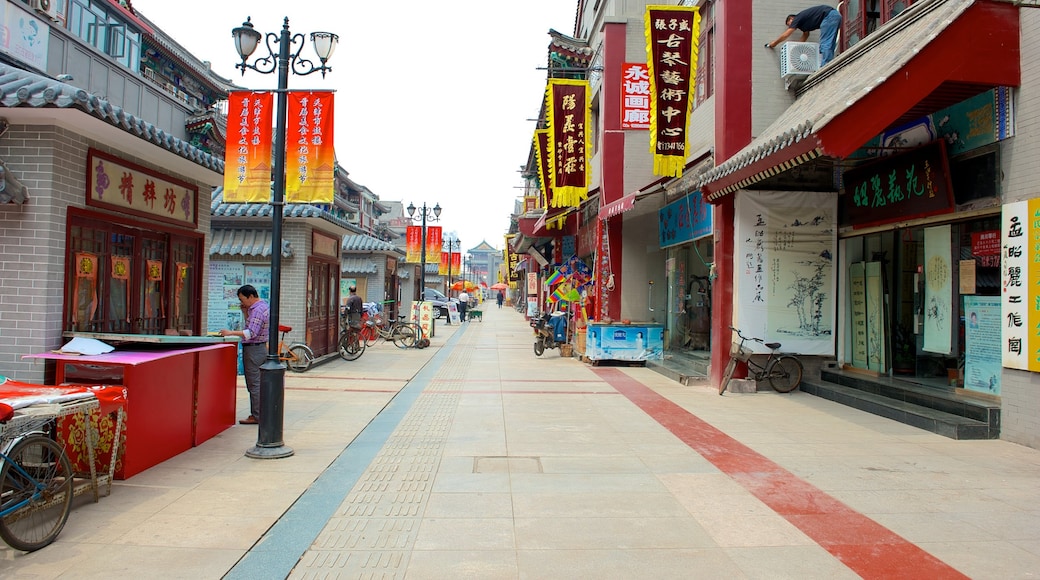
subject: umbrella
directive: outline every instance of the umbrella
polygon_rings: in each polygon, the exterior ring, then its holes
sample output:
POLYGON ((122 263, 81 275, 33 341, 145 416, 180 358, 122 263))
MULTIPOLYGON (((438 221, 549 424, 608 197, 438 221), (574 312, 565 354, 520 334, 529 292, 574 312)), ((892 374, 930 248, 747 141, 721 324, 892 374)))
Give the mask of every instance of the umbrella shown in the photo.
POLYGON ((469 290, 473 290, 478 287, 472 282, 459 280, 451 285, 450 289, 456 291, 469 290))
POLYGON ((491 290, 504 290, 508 289, 508 288, 507 284, 499 282, 492 285, 490 287, 491 290))

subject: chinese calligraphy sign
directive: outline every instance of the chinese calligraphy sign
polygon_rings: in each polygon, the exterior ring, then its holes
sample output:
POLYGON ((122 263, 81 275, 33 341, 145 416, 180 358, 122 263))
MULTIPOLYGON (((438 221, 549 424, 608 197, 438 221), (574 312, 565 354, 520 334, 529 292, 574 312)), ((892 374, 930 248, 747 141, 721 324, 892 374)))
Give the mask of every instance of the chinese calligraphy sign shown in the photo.
POLYGON ((160 174, 91 148, 88 153, 88 173, 87 204, 177 225, 192 227, 197 227, 198 187, 169 176, 160 174))
POLYGON ((268 92, 236 91, 229 93, 227 141, 225 156, 224 199, 226 203, 268 203, 271 195, 271 162, 272 140, 273 94, 268 92))
POLYGON ((590 92, 588 82, 568 79, 551 79, 547 89, 550 141, 549 148, 550 186, 552 190, 551 207, 579 207, 582 201, 587 198, 590 173, 591 148, 587 146, 588 136, 592 126, 591 119, 590 92))
POLYGON ((286 173, 285 200, 289 203, 308 203, 329 204, 333 203, 335 158, 333 136, 333 93, 325 91, 302 91, 288 93, 288 113, 286 135, 286 173))
POLYGON ((693 103, 692 96, 697 66, 699 29, 701 19, 698 7, 664 6, 647 6, 645 19, 650 97, 649 125, 650 133, 650 150, 654 157, 654 174, 681 178, 689 148, 688 122, 693 103))
POLYGON ((622 129, 646 129, 650 127, 649 121, 650 109, 650 84, 648 68, 645 63, 624 63, 622 67, 622 87, 621 91, 622 97, 622 114, 621 125, 622 129))

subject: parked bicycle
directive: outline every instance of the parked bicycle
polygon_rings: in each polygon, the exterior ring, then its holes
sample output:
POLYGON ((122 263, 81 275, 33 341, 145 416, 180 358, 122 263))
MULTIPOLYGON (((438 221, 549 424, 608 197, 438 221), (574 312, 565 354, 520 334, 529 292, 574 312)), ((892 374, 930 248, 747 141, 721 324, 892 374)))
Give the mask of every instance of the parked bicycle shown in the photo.
POLYGON ((422 336, 422 330, 417 324, 405 322, 407 315, 399 315, 396 320, 388 322, 380 315, 373 317, 369 316, 363 322, 363 326, 361 330, 361 338, 364 342, 366 349, 380 339, 391 342, 399 348, 411 348, 422 336))
POLYGON ((278 329, 281 333, 281 337, 278 348, 279 356, 279 360, 286 363, 288 369, 300 373, 307 371, 311 366, 315 357, 312 349, 304 343, 300 342, 293 342, 286 344, 285 340, 286 334, 292 331, 292 327, 283 325, 279 325, 278 329))
POLYGON ((338 345, 338 352, 340 357, 348 361, 353 361, 360 357, 363 353, 366 347, 366 343, 362 335, 363 325, 350 325, 345 316, 342 321, 342 329, 339 336, 338 345))
POLYGON ((8 423, 14 415, 13 407, 0 403, 0 537, 13 548, 24 551, 35 551, 52 543, 67 521, 73 495, 73 473, 70 461, 63 448, 48 435, 44 428, 55 425, 52 419, 23 422, 15 432, 8 432, 8 423))
POLYGON ((789 393, 798 387, 801 381, 803 372, 803 366, 799 359, 792 355, 780 354, 781 343, 773 342, 764 342, 762 338, 745 337, 738 328, 730 326, 730 330, 734 332, 740 339, 740 343, 734 343, 731 358, 725 370, 719 388, 720 396, 724 393, 739 361, 747 363, 750 376, 756 381, 768 380, 771 387, 776 391, 782 393, 789 393), (763 363, 755 362, 751 349, 745 347, 745 342, 749 340, 760 343, 771 350, 763 363))

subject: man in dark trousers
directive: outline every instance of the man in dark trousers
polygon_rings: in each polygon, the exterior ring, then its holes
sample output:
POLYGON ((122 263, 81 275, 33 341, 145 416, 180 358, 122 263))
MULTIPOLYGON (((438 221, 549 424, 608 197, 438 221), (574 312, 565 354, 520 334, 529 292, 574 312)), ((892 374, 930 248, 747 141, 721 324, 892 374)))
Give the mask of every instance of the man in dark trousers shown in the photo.
POLYGON ((802 31, 801 42, 805 42, 813 30, 820 30, 820 43, 821 67, 834 58, 837 36, 841 26, 842 19, 838 10, 828 5, 818 5, 787 16, 786 21, 787 29, 774 41, 766 44, 766 48, 774 48, 786 40, 797 30, 802 31))
POLYGON ((220 331, 221 336, 241 336, 242 357, 245 380, 250 402, 250 415, 238 423, 250 425, 258 424, 260 415, 260 368, 267 359, 267 345, 269 334, 269 321, 270 307, 267 301, 260 298, 254 286, 247 284, 238 289, 237 294, 244 317, 244 325, 242 330, 233 330, 225 329, 220 331))
POLYGON ((363 299, 357 294, 357 290, 355 286, 349 286, 349 296, 345 303, 348 325, 352 328, 361 328, 361 323, 363 311, 363 299))

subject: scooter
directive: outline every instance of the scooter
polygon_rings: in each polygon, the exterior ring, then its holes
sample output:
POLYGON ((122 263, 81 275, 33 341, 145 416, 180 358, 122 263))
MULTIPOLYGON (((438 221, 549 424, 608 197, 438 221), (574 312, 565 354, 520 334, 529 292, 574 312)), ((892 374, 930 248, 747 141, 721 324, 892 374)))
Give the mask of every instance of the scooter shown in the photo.
MULTIPOLYGON (((531 319, 530 324, 534 331, 535 338, 534 349, 535 356, 541 356, 547 348, 550 349, 558 348, 561 343, 556 340, 554 325, 550 323, 553 317, 558 316, 563 316, 563 313, 551 315, 547 313, 543 313, 531 319)), ((564 331, 563 336, 567 335, 564 331)))

